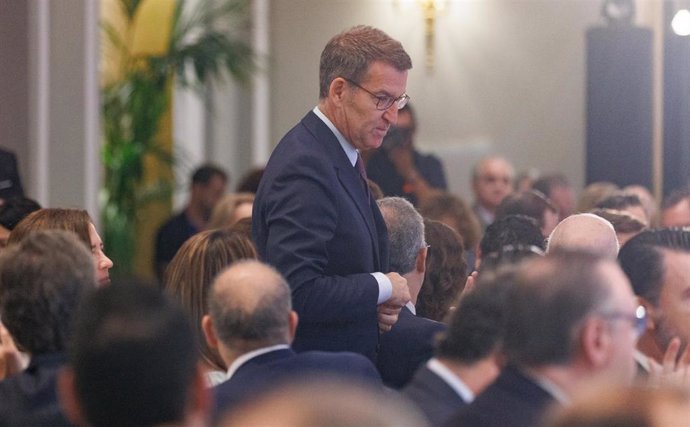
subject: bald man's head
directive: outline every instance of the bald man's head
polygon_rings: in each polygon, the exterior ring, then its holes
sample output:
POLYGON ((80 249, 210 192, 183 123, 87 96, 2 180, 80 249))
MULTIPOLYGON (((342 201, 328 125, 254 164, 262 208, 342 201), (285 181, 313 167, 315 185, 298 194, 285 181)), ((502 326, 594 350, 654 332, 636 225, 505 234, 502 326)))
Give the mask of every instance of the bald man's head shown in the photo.
POLYGON ((261 346, 284 344, 289 344, 290 338, 289 316, 292 308, 290 290, 285 280, 276 270, 258 261, 251 260, 238 262, 222 272, 214 281, 209 296, 209 313, 215 327, 218 339, 229 348, 246 346, 251 343, 261 346))
POLYGON ((596 215, 588 213, 571 215, 559 223, 550 235, 547 246, 547 252, 551 252, 556 248, 563 248, 573 250, 580 250, 590 252, 612 259, 617 257, 619 246, 618 240, 614 229, 610 222, 596 215))

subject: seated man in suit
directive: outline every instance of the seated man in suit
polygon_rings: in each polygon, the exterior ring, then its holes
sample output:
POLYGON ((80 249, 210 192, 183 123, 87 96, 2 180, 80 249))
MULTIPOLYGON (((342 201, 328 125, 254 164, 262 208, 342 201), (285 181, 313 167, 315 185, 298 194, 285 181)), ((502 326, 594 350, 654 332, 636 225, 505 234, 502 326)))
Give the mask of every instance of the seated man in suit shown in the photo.
POLYGON ((193 334, 185 313, 170 300, 152 287, 135 283, 123 283, 101 288, 86 298, 78 313, 68 366, 60 373, 59 382, 60 400, 70 421, 76 425, 96 427, 109 426, 200 426, 205 424, 210 406, 210 393, 206 388, 204 374, 200 365, 193 334))
POLYGON ((665 352, 673 342, 676 352, 690 344, 690 314, 687 308, 688 277, 690 277, 690 230, 678 228, 664 228, 643 231, 625 244, 619 253, 619 261, 641 303, 646 309, 650 320, 638 344, 637 360, 642 372, 650 373, 651 363, 663 364, 665 352))
POLYGON ((557 251, 542 257, 535 257, 521 265, 513 284, 507 292, 505 320, 504 350, 508 364, 494 382, 469 405, 462 408, 449 421, 450 426, 538 426, 545 410, 551 404, 567 404, 577 390, 592 381, 600 381, 606 384, 630 384, 635 374, 634 350, 640 330, 646 320, 643 309, 638 306, 629 282, 614 260, 582 252, 565 252, 557 251))
POLYGON ((48 425, 55 426, 68 425, 59 408, 55 389, 57 373, 66 360, 65 352, 71 336, 73 314, 84 292, 96 286, 95 271, 91 254, 72 232, 57 230, 34 232, 21 242, 4 249, 0 258, 0 311, 3 323, 16 343, 18 349, 29 353, 31 357, 30 365, 23 371, 0 381, 0 424, 13 426, 28 425, 48 425))
POLYGON ((410 202, 400 197, 389 197, 377 201, 389 233, 390 269, 399 273, 407 280, 411 299, 401 310, 398 321, 389 332, 381 336, 377 365, 385 385, 394 388, 401 388, 410 380, 418 367, 432 356, 435 335, 439 332, 445 330, 445 325, 439 322, 416 316, 415 304, 424 280, 427 251, 423 219, 410 202))
POLYGON ((515 173, 512 164, 505 158, 493 156, 482 158, 474 167, 472 173, 472 188, 475 199, 475 203, 473 209, 483 228, 484 229, 495 220, 496 209, 505 197, 512 192, 515 173))
POLYGON ((228 366, 227 380, 215 388, 217 413, 233 408, 237 404, 281 382, 307 375, 345 376, 365 382, 380 385, 380 377, 372 363, 364 356, 353 353, 334 353, 311 351, 297 354, 290 347, 298 322, 298 316, 292 309, 289 287, 280 274, 270 267, 257 261, 241 261, 234 264, 215 279, 208 297, 210 314, 203 317, 202 326, 209 345, 218 349, 221 357, 228 366))
POLYGON ((505 309, 507 292, 512 282, 515 269, 507 269, 497 274, 482 274, 474 289, 462 297, 449 323, 448 329, 437 344, 434 357, 419 369, 402 393, 424 413, 433 426, 441 425, 461 407, 469 403, 497 377, 502 366, 502 358, 503 314, 505 309))

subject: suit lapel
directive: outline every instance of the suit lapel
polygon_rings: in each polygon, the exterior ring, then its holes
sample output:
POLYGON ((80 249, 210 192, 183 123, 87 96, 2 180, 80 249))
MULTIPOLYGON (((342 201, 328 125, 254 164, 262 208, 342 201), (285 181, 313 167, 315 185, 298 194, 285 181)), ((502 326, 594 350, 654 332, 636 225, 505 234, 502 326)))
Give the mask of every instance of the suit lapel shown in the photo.
MULTIPOLYGON (((375 259, 374 261, 379 270, 383 270, 382 260, 387 260, 387 243, 385 257, 381 252, 379 244, 381 233, 378 229, 375 219, 376 213, 381 218, 380 222, 386 230, 382 218, 373 198, 367 196, 362 186, 360 177, 354 166, 350 162, 336 137, 326 125, 313 112, 309 112, 302 121, 305 125, 326 148, 336 170, 336 174, 341 184, 356 206, 366 224, 374 250, 375 259)), ((380 241, 387 242, 387 238, 380 241)))

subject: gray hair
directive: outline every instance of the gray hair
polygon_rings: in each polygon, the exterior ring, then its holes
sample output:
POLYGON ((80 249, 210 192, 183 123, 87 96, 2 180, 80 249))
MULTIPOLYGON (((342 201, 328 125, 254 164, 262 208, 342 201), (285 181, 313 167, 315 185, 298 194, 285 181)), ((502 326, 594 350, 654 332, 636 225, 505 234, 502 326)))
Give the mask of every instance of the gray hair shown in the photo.
POLYGON ((417 256, 420 249, 426 246, 424 225, 423 218, 409 201, 399 197, 387 197, 377 201, 379 207, 383 216, 388 229, 389 239, 390 270, 404 275, 414 270, 417 256))
POLYGON ((284 278, 272 267, 255 260, 242 260, 236 262, 217 277, 208 296, 209 312, 220 341, 231 347, 236 343, 256 342, 268 345, 287 344, 288 330, 288 316, 292 308, 290 289, 284 278), (252 297, 246 297, 248 288, 253 295, 252 297))
POLYGON ((394 67, 399 71, 405 71, 413 67, 410 57, 405 51, 400 42, 392 38, 382 31, 369 26, 359 25, 334 36, 326 45, 321 55, 319 76, 320 80, 319 98, 327 98, 331 82, 338 77, 344 77, 356 82, 361 82, 373 62, 380 61, 394 67))

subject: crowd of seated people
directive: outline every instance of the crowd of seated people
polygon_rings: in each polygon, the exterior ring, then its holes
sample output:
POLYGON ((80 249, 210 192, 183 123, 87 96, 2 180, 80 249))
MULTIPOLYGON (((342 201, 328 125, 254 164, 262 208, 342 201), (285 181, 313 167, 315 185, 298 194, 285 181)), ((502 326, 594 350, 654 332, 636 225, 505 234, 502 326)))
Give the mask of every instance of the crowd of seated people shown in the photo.
MULTIPOLYGON (((291 305, 290 288, 282 275, 258 258, 251 234, 251 193, 231 194, 217 204, 209 227, 186 240, 167 266, 160 288, 128 280, 111 284, 109 270, 113 267, 90 215, 81 209, 41 208, 30 199, 9 199, 0 210, 8 241, 0 253, 0 425, 230 425, 264 419, 266 410, 305 418, 284 421, 287 426, 314 417, 347 423, 376 422, 387 411, 400 411, 395 425, 504 426, 554 426, 587 425, 600 419, 649 420, 647 425, 664 425, 657 406, 667 405, 670 418, 689 408, 690 321, 683 306, 690 272, 690 231, 680 227, 689 192, 676 190, 661 206, 658 214, 645 208, 638 194, 603 183, 583 192, 592 208, 558 220, 559 206, 538 189, 507 194, 494 210, 495 220, 482 231, 469 205, 451 193, 438 192, 416 207, 402 197, 376 197, 388 231, 390 268, 406 279, 411 299, 389 331, 380 333, 377 360, 352 352, 296 351, 290 346, 299 327, 299 315, 291 305), (644 399, 635 406, 619 396, 644 399), (617 388, 617 393, 603 392, 599 384, 617 388), (443 214, 440 206, 454 206, 454 213, 443 214), (304 402, 300 396, 316 392, 320 394, 304 402), (379 411, 367 409, 376 400, 379 411)), ((552 188, 563 183, 551 178, 552 188)))

